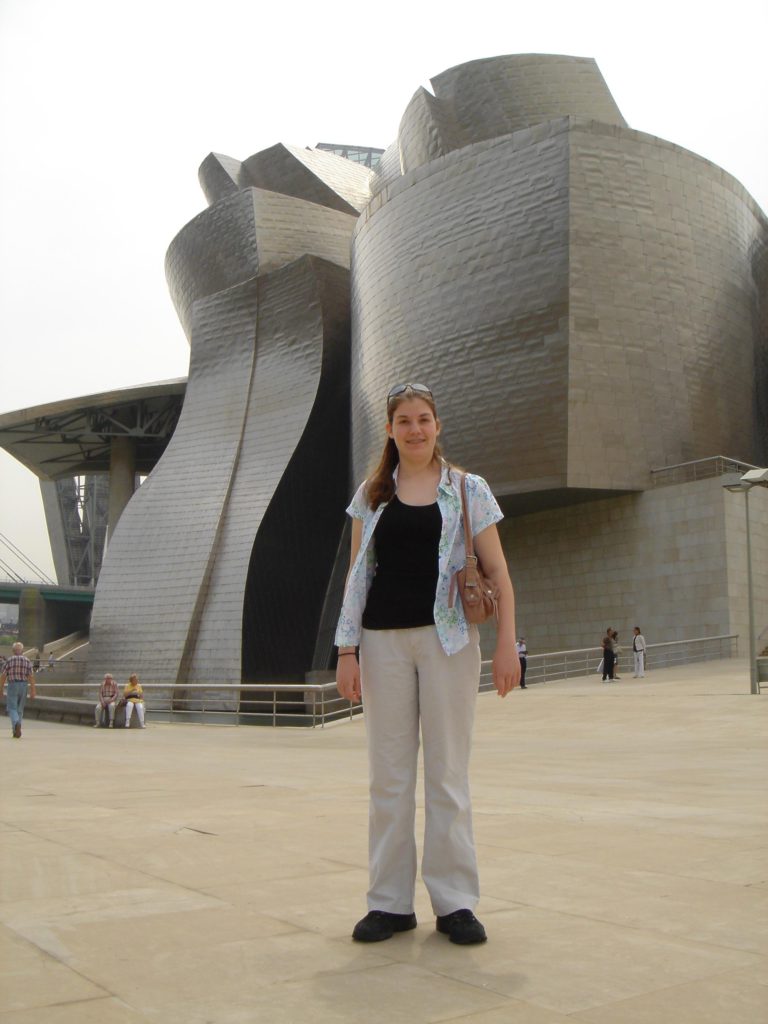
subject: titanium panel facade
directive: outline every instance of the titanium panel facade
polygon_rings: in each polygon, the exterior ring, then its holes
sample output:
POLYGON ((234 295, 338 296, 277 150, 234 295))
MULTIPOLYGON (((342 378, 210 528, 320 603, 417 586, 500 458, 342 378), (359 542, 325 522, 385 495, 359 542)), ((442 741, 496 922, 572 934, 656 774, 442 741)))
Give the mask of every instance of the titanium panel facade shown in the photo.
POLYGON ((473 61, 450 69, 432 79, 434 97, 422 88, 415 93, 401 121, 398 136, 401 170, 404 174, 438 157, 480 141, 495 138, 567 116, 579 116, 617 125, 626 124, 593 59, 554 55, 531 54, 497 57, 473 61))
POLYGON ((353 247, 353 476, 363 478, 380 454, 382 396, 389 380, 428 380, 445 421, 444 447, 449 456, 485 475, 508 512, 647 488, 650 469, 725 452, 753 464, 767 458, 765 288, 766 217, 739 183, 716 166, 678 146, 627 128, 593 61, 574 58, 523 56, 490 59, 455 68, 434 79, 435 97, 419 90, 402 119, 398 142, 403 174, 397 178, 385 153, 374 198, 358 220, 353 247))
POLYGON ((435 96, 449 109, 458 129, 468 143, 513 132, 567 116, 585 117, 608 124, 626 125, 594 59, 564 55, 538 54, 518 54, 477 60, 450 68, 432 79, 435 96))
MULTIPOLYGON (((217 179, 221 197, 181 231, 169 249, 166 263, 169 287, 192 348, 185 404, 175 433, 162 459, 126 508, 112 538, 99 582, 92 620, 89 678, 96 679, 108 668, 118 677, 138 669, 147 679, 174 687, 190 681, 233 682, 280 676, 300 678, 311 665, 318 626, 344 526, 349 457, 349 423, 337 410, 349 406, 349 249, 354 217, 329 205, 248 185, 236 192, 221 185, 244 180, 233 161, 207 159, 206 173, 217 179), (324 530, 319 540, 301 522, 309 506, 324 530), (312 440, 324 423, 328 446, 319 452, 312 440)), ((323 188, 339 187, 347 172, 342 168, 323 188)), ((322 166, 343 159, 322 153, 322 166)), ((365 168, 353 167, 354 175, 371 176, 365 168)))
POLYGON ((432 388, 445 421, 444 448, 453 458, 489 479, 498 492, 565 487, 567 478, 568 286, 568 134, 564 122, 469 146, 407 176, 381 194, 382 206, 360 217, 353 244, 353 477, 362 480, 380 452, 387 381, 426 380, 432 388), (498 443, 487 444, 490 430, 498 443))
POLYGON ((296 147, 280 143, 241 162, 220 154, 209 154, 199 169, 199 180, 207 200, 212 204, 236 192, 252 187, 296 197, 354 215, 360 212, 369 199, 370 172, 363 166, 322 150, 296 147))
POLYGON ((755 329, 766 294, 755 277, 752 254, 766 248, 766 217, 739 183, 710 162, 672 144, 640 132, 572 119, 570 125, 569 452, 568 487, 645 489, 650 469, 732 451, 748 462, 766 465, 766 422, 755 419, 757 398, 768 382, 754 371, 767 339, 755 329))

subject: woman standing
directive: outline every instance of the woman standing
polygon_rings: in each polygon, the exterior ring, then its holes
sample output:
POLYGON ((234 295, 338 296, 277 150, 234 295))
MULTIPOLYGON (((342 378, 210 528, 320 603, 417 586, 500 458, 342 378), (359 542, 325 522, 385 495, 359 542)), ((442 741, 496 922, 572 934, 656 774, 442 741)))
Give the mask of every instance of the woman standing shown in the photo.
POLYGON ((134 673, 129 676, 129 680, 125 687, 123 696, 126 701, 125 712, 125 728, 129 728, 134 707, 135 706, 141 729, 145 728, 145 707, 143 697, 143 689, 138 679, 137 675, 134 673))
POLYGON ((613 628, 612 634, 614 658, 613 669, 613 674, 612 678, 619 681, 620 677, 618 674, 619 666, 619 656, 622 652, 622 649, 619 643, 619 636, 617 630, 613 628))
MULTIPOLYGON (((353 517, 350 569, 336 637, 338 648, 337 686, 342 696, 357 703, 364 694, 370 780, 368 913, 354 928, 353 939, 371 943, 416 927, 414 904, 416 869, 415 794, 420 727, 424 750, 425 828, 422 875, 430 896, 438 930, 460 945, 486 941, 486 932, 473 913, 480 895, 472 829, 468 771, 474 710, 479 681, 480 655, 477 626, 468 626, 459 600, 451 600, 456 571, 464 567, 465 551, 461 499, 461 473, 443 460, 437 440, 441 429, 431 389, 416 383, 393 386, 387 398, 386 444, 377 469, 359 488, 347 512, 353 517)), ((493 664, 493 682, 502 698, 520 681, 520 666, 515 647, 514 595, 496 526, 503 515, 483 478, 466 475, 467 500, 476 555, 500 594, 498 638, 493 664)))
POLYGON ((603 682, 613 681, 614 677, 615 653, 615 642, 613 638, 613 631, 611 627, 608 627, 605 635, 602 640, 603 662, 602 679, 603 682))

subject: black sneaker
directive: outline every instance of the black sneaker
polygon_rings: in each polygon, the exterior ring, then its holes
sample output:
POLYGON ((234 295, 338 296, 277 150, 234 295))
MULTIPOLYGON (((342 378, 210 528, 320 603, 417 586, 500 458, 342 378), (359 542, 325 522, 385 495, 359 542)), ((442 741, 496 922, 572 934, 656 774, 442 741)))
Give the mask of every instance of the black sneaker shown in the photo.
POLYGON ((21 738, 22 733, 21 726, 21 722, 16 722, 13 728, 13 734, 14 738, 21 738))
POLYGON ((369 913, 355 925, 352 935, 353 939, 360 942, 377 942, 391 938, 395 932, 402 932, 416 928, 417 924, 415 913, 399 914, 374 910, 369 913))
POLYGON ((438 932, 448 935, 451 942, 464 945, 482 943, 488 939, 483 925, 478 921, 473 912, 467 909, 461 909, 446 915, 436 917, 436 927, 438 932))

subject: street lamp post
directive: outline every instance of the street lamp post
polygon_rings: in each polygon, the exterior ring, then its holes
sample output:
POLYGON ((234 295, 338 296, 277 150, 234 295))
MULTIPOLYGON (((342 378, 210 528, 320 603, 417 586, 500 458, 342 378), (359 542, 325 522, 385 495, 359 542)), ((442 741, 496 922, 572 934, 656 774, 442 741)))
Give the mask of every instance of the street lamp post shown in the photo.
POLYGON ((757 662, 752 569, 750 520, 749 509, 749 492, 753 486, 761 486, 768 487, 768 469, 755 469, 749 471, 742 476, 737 484, 724 485, 725 489, 732 492, 740 492, 744 494, 745 502, 748 609, 749 647, 750 679, 750 693, 754 695, 760 695, 760 689, 757 671, 757 662))

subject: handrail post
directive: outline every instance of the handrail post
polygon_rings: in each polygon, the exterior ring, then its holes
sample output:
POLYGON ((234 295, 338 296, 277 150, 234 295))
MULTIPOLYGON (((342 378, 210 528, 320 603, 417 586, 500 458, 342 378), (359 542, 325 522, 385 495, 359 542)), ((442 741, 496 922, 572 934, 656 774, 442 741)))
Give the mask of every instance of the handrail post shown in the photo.
POLYGON ((760 689, 757 677, 757 660, 755 629, 753 582, 751 550, 749 502, 749 489, 745 489, 744 494, 745 500, 746 534, 747 581, 748 595, 748 612, 750 675, 750 694, 755 695, 760 695, 760 689))

